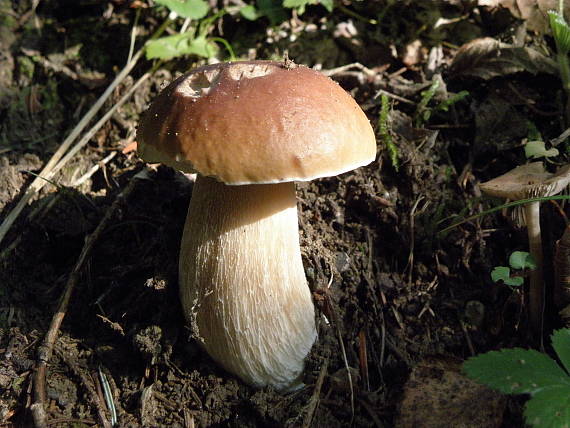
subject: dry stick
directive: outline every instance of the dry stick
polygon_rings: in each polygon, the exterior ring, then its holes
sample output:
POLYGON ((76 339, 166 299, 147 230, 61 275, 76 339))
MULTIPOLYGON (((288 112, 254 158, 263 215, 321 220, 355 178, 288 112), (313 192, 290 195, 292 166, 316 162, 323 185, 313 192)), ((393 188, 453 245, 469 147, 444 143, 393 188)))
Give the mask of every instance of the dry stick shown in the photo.
MULTIPOLYGON (((88 112, 84 116, 71 132, 51 158, 37 177, 33 181, 20 200, 0 225, 0 243, 2 242, 10 228, 24 208, 31 199, 46 183, 64 164, 60 163, 69 160, 71 156, 67 156, 59 162, 73 142, 99 110, 115 88, 125 79, 141 57, 146 49, 143 47, 134 55, 88 112), (52 170, 59 165, 55 171, 52 170)), ((172 21, 169 17, 161 25, 150 38, 150 40, 158 38, 166 29, 172 21)), ((89 133, 91 137, 105 122, 98 121, 95 127, 95 131, 91 130, 89 133)), ((86 144, 88 140, 84 138, 78 144, 86 144)), ((80 149, 78 148, 72 149, 74 155, 80 149)), ((118 106, 114 106, 111 110, 114 112, 118 106)), ((160 62, 153 67, 154 72, 160 62)), ((111 115, 105 115, 106 121, 111 115)))
POLYGON ((106 415, 104 404, 98 394, 95 387, 90 380, 88 376, 81 371, 77 363, 67 356, 63 350, 56 348, 56 351, 62 359, 71 370, 79 379, 88 393, 88 400, 90 403, 96 410, 99 422, 103 428, 111 428, 111 424, 106 415))
POLYGON ((109 120, 116 110, 122 106, 126 102, 145 80, 146 80, 152 75, 153 71, 143 74, 139 79, 105 114, 79 141, 61 160, 53 169, 53 173, 58 172, 80 149, 84 147, 100 128, 109 120))
POLYGON ((36 368, 33 378, 33 401, 30 408, 34 422, 36 428, 47 428, 47 415, 45 411, 46 393, 46 384, 45 380, 46 376, 47 364, 53 351, 54 346, 60 326, 66 313, 72 293, 78 281, 82 269, 91 253, 95 243, 99 238, 114 214, 120 207, 134 188, 137 180, 133 179, 117 197, 113 203, 106 212, 102 220, 92 234, 88 236, 77 262, 68 279, 64 292, 61 297, 57 310, 53 316, 47 333, 42 344, 38 347, 36 368))
POLYGON ((55 173, 53 170, 75 140, 95 115, 100 109, 116 87, 126 78, 143 54, 144 48, 136 53, 132 59, 118 75, 101 96, 75 127, 57 150, 52 156, 39 175, 40 176, 35 178, 18 203, 6 217, 0 226, 0 244, 7 233, 23 209, 36 193, 46 184, 46 180, 51 179, 55 173))
POLYGON ((320 370, 319 375, 317 379, 313 393, 309 402, 308 407, 307 413, 303 421, 302 428, 309 428, 310 426, 319 402, 320 393, 327 371, 329 359, 327 358, 324 362, 320 370))

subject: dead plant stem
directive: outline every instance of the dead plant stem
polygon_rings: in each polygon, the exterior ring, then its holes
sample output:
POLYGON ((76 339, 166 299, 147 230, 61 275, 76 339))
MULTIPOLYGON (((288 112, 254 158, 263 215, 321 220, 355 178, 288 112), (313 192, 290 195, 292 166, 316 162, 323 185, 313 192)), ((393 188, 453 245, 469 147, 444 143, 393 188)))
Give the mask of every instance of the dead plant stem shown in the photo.
POLYGON ((30 407, 35 428, 48 428, 47 415, 45 411, 46 397, 46 375, 47 365, 50 359, 58 333, 59 329, 64 318, 73 292, 78 281, 82 270, 86 262, 90 256, 95 244, 107 226, 113 215, 122 205, 134 188, 137 180, 133 178, 116 198, 105 214, 102 220, 92 234, 87 236, 85 243, 77 261, 71 273, 68 278, 64 291, 60 299, 58 307, 52 318, 50 325, 43 342, 38 348, 36 367, 33 378, 32 403, 30 407))
POLYGON ((308 428, 310 427, 316 410, 318 406, 319 401, 320 393, 327 371, 329 359, 326 358, 321 367, 315 386, 314 390, 308 405, 307 412, 304 419, 302 424, 302 428, 308 428))

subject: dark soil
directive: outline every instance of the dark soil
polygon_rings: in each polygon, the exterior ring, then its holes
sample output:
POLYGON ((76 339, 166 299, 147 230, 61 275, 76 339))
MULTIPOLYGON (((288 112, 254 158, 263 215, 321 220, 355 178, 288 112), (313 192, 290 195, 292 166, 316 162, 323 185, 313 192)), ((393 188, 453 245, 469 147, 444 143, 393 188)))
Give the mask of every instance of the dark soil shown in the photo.
MULTIPOLYGON (((295 62, 329 69, 356 62, 364 65, 330 73, 357 100, 380 136, 378 121, 382 93, 390 94, 390 131, 400 159, 397 169, 380 137, 378 161, 341 176, 298 184, 299 226, 305 269, 317 309, 319 338, 307 360, 304 389, 288 395, 253 389, 216 366, 192 339, 178 300, 177 265, 180 238, 193 183, 180 173, 159 165, 148 169, 133 151, 122 150, 132 142, 139 115, 164 84, 183 71, 206 60, 190 56, 166 62, 66 166, 24 211, 0 245, 0 426, 31 426, 32 378, 37 362, 37 351, 85 242, 117 199, 116 206, 80 275, 48 364, 46 410, 51 426, 94 426, 100 424, 95 402, 110 417, 102 398, 102 376, 109 382, 120 426, 343 427, 522 426, 522 399, 501 397, 470 383, 459 374, 459 363, 475 353, 503 347, 536 345, 529 337, 524 292, 491 282, 492 267, 505 264, 511 251, 528 249, 525 232, 516 228, 507 215, 496 214, 469 221, 445 233, 439 232, 454 219, 479 213, 497 202, 482 198, 476 185, 525 162, 521 140, 527 136, 532 122, 546 142, 563 132, 563 96, 558 78, 544 70, 503 70, 489 79, 449 67, 460 45, 483 35, 511 42, 522 23, 505 9, 493 10, 468 2, 351 2, 342 4, 362 18, 351 17, 339 7, 331 15, 321 6, 312 6, 271 29, 267 17, 249 22, 232 12, 219 19, 208 34, 228 39, 239 57, 282 58, 285 50, 295 62), (452 389, 467 393, 461 404, 475 406, 476 396, 485 397, 484 419, 412 422, 405 404, 417 384, 425 386, 427 395, 438 393, 439 387, 427 387, 435 379, 452 378, 452 389), (433 110, 429 119, 418 120, 418 106, 434 78, 442 82, 428 108, 465 89, 470 94, 446 110, 433 110), (103 166, 85 183, 72 188, 71 183, 98 163, 103 166), (435 28, 437 18, 457 21, 435 28), (118 153, 111 161, 100 163, 113 150, 118 153)), ((28 185, 77 122, 124 65, 138 1, 41 2, 0 0, 0 220, 6 217, 28 185)), ((564 206, 543 204, 546 260, 565 227, 564 206)), ((165 10, 140 8, 139 44, 163 21, 165 10)), ((109 108, 134 81, 128 78, 105 105, 109 108)), ((132 72, 135 79, 152 67, 145 60, 132 72)), ((550 43, 542 35, 528 36, 525 44, 550 43)), ((546 318, 546 332, 557 326, 554 309, 546 318)), ((567 163, 564 142, 553 163, 567 163)), ((455 409, 462 406, 442 388, 455 409)), ((547 265, 548 284, 551 288, 552 267, 547 265)))

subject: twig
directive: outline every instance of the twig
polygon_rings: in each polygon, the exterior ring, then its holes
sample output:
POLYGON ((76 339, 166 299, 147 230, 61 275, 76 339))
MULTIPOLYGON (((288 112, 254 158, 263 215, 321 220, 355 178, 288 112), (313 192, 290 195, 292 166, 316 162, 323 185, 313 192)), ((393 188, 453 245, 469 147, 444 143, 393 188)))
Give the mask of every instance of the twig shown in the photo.
MULTIPOLYGON (((143 54, 144 50, 143 48, 134 55, 132 59, 117 76, 97 101, 83 117, 56 151, 42 170, 38 177, 35 178, 25 192, 20 200, 12 210, 6 217, 0 226, 0 244, 7 233, 21 212, 27 204, 43 187, 46 183, 46 179, 51 179, 57 170, 54 171, 62 158, 82 131, 101 108, 113 91, 129 74, 143 54)), ((116 109, 115 106, 111 109, 116 109)), ((100 123, 99 127, 103 126, 100 123)), ((60 165, 60 168, 64 165, 60 165)))
POLYGON ((385 426, 384 425, 374 411, 372 407, 367 401, 366 399, 359 399, 359 402, 364 408, 368 413, 375 424, 378 428, 382 428, 385 426))
POLYGON ((332 307, 331 301, 327 299, 326 301, 329 306, 329 311, 332 317, 332 320, 334 324, 342 354, 344 364, 347 371, 347 376, 349 385, 350 393, 351 417, 351 426, 352 424, 352 420, 354 417, 355 412, 354 401, 354 386, 351 373, 350 367, 348 363, 348 360, 344 343, 337 316, 332 307))
POLYGON ((133 56, 135 44, 137 33, 137 28, 138 22, 140 18, 140 13, 141 9, 137 8, 136 10, 135 17, 131 33, 130 41, 129 50, 127 58, 127 66, 131 61, 133 56))
POLYGON ((476 355, 476 351, 475 350, 465 323, 461 320, 460 319, 460 324, 463 332, 465 336, 468 347, 472 357, 476 355))
POLYGON ((357 62, 355 63, 348 64, 333 69, 323 70, 322 69, 321 73, 329 77, 333 76, 337 74, 343 73, 351 69, 356 69, 364 73, 368 77, 376 76, 376 72, 372 70, 357 62))
POLYGON ((363 328, 359 333, 359 356, 360 370, 361 376, 365 390, 368 391, 370 390, 369 381, 368 360, 367 349, 366 333, 363 328))
MULTIPOLYGON (((33 401, 30 408, 34 422, 36 428, 47 428, 47 415, 45 411, 46 395, 46 375, 47 365, 52 353, 59 329, 64 318, 74 289, 79 280, 82 269, 90 255, 96 243, 104 230, 107 226, 113 215, 120 207, 134 189, 137 180, 131 180, 125 188, 116 198, 93 233, 87 237, 80 255, 70 275, 56 311, 52 318, 49 329, 42 344, 38 347, 36 368, 33 378, 33 401)), ((136 178, 141 172, 134 177, 136 178)))
POLYGON ((311 424, 313 417, 318 405, 319 401, 320 393, 323 383, 325 377, 327 373, 329 359, 327 358, 321 367, 315 386, 314 390, 308 405, 307 413, 303 421, 302 428, 309 428, 311 424))
POLYGON ((416 103, 408 99, 387 91, 383 89, 380 89, 374 96, 373 98, 375 99, 382 95, 386 95, 389 98, 411 105, 416 105, 416 103))
POLYGON ((97 172, 102 166, 106 164, 116 156, 118 152, 114 151, 107 156, 91 168, 90 168, 88 172, 73 182, 71 186, 74 187, 81 185, 97 172))
POLYGON ((56 348, 56 350, 62 359, 76 376, 80 379, 82 384, 88 392, 88 399, 91 405, 95 408, 101 425, 105 428, 111 428, 112 426, 106 416, 104 406, 97 392, 88 376, 81 371, 76 363, 69 358, 62 350, 56 348))

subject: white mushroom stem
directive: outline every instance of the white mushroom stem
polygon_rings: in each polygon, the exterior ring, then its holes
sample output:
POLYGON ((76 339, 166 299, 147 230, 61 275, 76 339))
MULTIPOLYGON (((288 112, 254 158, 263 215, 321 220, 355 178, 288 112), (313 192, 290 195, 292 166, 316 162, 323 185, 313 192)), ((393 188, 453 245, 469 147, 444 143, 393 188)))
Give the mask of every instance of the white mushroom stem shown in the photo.
POLYGON ((529 317, 532 328, 538 332, 542 330, 543 294, 543 255, 540 222, 540 202, 534 202, 527 204, 524 208, 525 222, 527 227, 529 243, 529 250, 536 263, 537 268, 531 271, 529 293, 529 317))
POLYGON ((229 186, 199 175, 194 187, 181 245, 180 272, 181 299, 185 314, 192 326, 194 335, 211 357, 228 370, 254 386, 270 385, 279 390, 292 389, 299 385, 304 361, 316 337, 313 305, 303 269, 299 244, 296 201, 294 183, 229 186))

